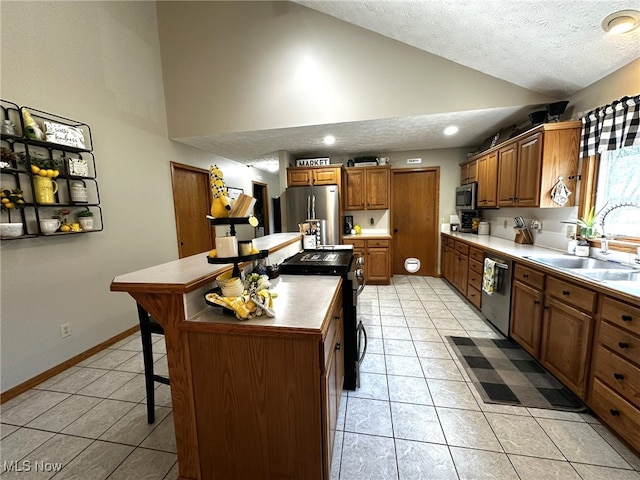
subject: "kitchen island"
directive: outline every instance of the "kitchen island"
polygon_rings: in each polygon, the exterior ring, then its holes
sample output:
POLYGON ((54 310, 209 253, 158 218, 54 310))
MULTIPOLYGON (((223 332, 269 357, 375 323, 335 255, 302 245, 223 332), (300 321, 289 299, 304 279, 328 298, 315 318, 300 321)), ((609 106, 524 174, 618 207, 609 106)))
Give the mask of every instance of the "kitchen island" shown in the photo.
MULTIPOLYGON (((275 316, 241 321, 204 301, 204 293, 214 286, 215 277, 233 266, 208 264, 205 253, 116 277, 111 284, 111 290, 127 292, 164 326, 173 407, 180 479, 329 478, 332 449, 343 377, 341 277, 333 276, 280 276, 272 282, 271 290, 279 295, 274 300, 275 316)), ((253 240, 256 248, 269 250, 269 260, 274 263, 300 250, 300 234, 277 234, 253 240)))

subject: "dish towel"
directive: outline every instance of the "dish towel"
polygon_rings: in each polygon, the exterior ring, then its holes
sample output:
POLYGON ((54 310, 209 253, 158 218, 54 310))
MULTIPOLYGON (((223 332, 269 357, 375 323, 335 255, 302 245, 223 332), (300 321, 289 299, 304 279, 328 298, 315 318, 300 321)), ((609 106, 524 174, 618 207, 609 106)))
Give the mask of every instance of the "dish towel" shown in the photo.
POLYGON ((568 201, 568 197, 572 194, 565 185, 563 181, 563 176, 558 177, 558 181, 552 189, 551 192, 551 197, 554 202, 563 207, 568 201))
POLYGON ((495 291, 497 286, 497 271, 496 262, 489 258, 485 258, 484 263, 484 269, 482 286, 482 290, 488 294, 488 295, 492 295, 495 291))

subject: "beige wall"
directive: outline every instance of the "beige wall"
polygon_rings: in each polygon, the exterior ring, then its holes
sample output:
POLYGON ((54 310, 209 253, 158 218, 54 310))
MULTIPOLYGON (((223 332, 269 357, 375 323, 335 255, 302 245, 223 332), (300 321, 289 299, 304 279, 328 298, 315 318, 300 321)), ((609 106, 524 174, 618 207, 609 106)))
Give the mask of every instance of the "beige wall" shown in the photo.
POLYGON ((609 104, 625 96, 631 96, 640 94, 640 59, 637 59, 624 67, 582 90, 567 99, 571 102, 567 110, 567 115, 571 115, 571 119, 580 119, 587 113, 595 108, 609 104))
POLYGON ((227 132, 268 129, 490 108, 549 103, 552 99, 379 35, 293 3, 292 2, 158 2, 158 17, 170 137, 178 138, 227 132))
MULTIPOLYGON (((166 122, 155 4, 149 2, 2 2, 1 7, 2 99, 89 123, 92 132, 105 227, 103 232, 70 236, 47 237, 1 242, 1 342, 2 392, 135 325, 137 321, 134 301, 126 294, 109 292, 109 285, 114 276, 177 258, 169 161, 176 161, 205 168, 216 161, 229 176, 228 184, 248 189, 257 175, 255 170, 167 139, 166 122), (71 322, 72 336, 60 339, 59 324, 71 322)), ((269 175, 270 192, 277 193, 277 177, 269 175)))

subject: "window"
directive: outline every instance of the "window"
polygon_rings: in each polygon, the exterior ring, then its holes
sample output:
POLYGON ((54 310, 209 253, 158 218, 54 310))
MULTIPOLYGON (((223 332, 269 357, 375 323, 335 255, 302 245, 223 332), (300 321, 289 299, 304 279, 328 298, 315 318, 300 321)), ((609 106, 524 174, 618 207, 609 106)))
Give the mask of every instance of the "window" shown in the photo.
POLYGON ((631 237, 635 239, 640 239, 640 146, 632 146, 616 150, 603 152, 600 157, 596 195, 595 211, 600 213, 600 218, 604 217, 603 233, 610 237, 631 237))

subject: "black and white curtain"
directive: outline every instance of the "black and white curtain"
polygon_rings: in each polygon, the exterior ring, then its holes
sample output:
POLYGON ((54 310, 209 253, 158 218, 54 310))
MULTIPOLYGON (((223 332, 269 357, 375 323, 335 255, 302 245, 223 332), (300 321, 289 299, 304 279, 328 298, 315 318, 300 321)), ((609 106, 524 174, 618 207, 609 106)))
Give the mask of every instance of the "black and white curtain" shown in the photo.
POLYGON ((640 95, 632 97, 625 97, 611 104, 596 109, 588 113, 582 120, 582 132, 580 150, 580 158, 596 155, 608 150, 615 150, 629 146, 640 145, 640 95))

